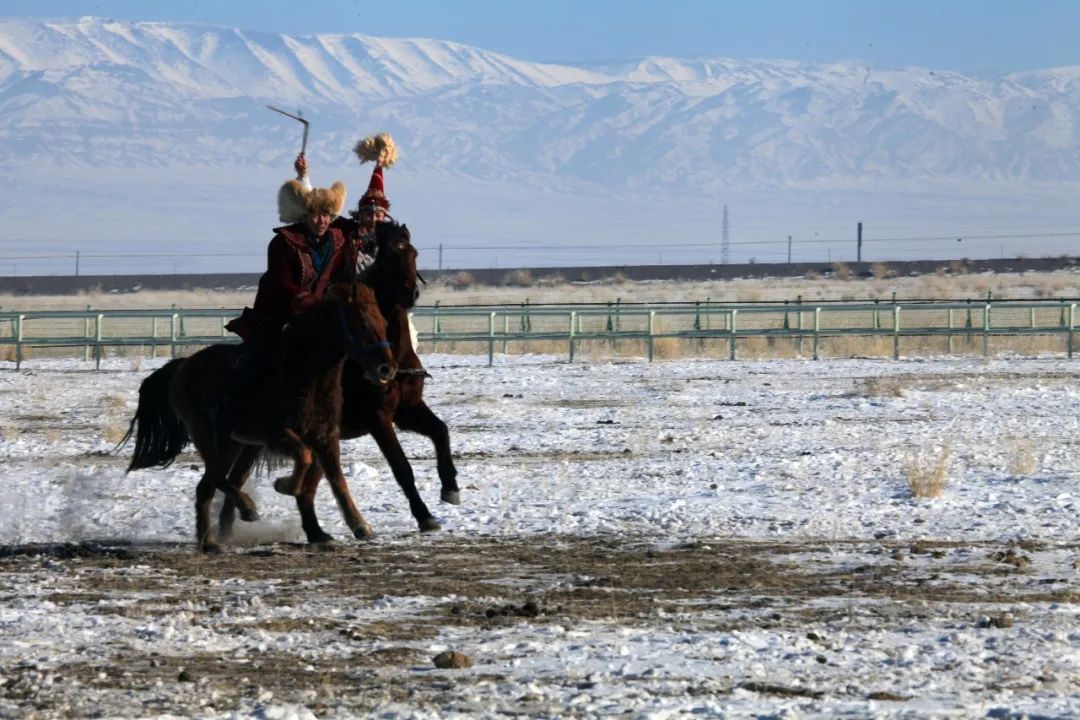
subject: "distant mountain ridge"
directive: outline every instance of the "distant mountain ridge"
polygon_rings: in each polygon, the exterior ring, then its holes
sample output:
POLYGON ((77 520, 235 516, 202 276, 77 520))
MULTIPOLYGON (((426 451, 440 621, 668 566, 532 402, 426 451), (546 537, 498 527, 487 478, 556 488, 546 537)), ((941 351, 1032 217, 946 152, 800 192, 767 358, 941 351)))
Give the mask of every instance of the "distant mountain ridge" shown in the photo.
POLYGON ((274 154, 295 129, 264 112, 267 101, 306 110, 317 122, 316 148, 333 153, 366 128, 387 129, 401 136, 403 148, 417 162, 486 178, 555 174, 615 190, 647 187, 717 189, 728 186, 767 187, 928 177, 962 180, 1080 180, 1080 68, 1064 68, 986 78, 919 68, 881 71, 850 64, 827 65, 777 60, 647 58, 631 63, 591 68, 529 62, 453 42, 418 39, 387 39, 354 34, 282 35, 179 23, 119 22, 90 17, 63 21, 0 19, 0 139, 11 145, 3 164, 30 159, 56 164, 196 162, 195 154, 208 146, 244 165, 274 154), (101 134, 111 136, 108 150, 90 139, 101 134), (170 135, 181 142, 157 142, 170 135))
POLYGON ((394 135, 402 155, 387 180, 394 214, 409 221, 430 268, 434 252, 452 268, 718 262, 722 214, 732 205, 732 262, 784 261, 794 234, 793 261, 850 260, 855 221, 867 221, 868 251, 887 259, 1071 252, 1080 218, 1072 200, 1080 186, 1080 66, 981 78, 927 68, 871 69, 856 62, 824 64, 788 60, 654 57, 588 66, 532 62, 453 42, 347 34, 285 35, 182 23, 124 22, 88 17, 53 21, 0 18, 0 165, 12 182, 0 211, 0 261, 10 275, 62 273, 80 250, 84 273, 257 271, 262 264, 278 186, 289 174, 302 135, 298 124, 266 109, 269 104, 304 113, 312 122, 308 153, 316 184, 345 179, 354 203, 370 173, 350 152, 358 137, 383 130, 394 135), (983 235, 985 241, 936 245, 872 241, 882 237, 983 235), (1047 240, 1028 241, 1031 232, 1051 232, 1047 240), (1023 234, 1016 242, 996 236, 1009 231, 1023 234))

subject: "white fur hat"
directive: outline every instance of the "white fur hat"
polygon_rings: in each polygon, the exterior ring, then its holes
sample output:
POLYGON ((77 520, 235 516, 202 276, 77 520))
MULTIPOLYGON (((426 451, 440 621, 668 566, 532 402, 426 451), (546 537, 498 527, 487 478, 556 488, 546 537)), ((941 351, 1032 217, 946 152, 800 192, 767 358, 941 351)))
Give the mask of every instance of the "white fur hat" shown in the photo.
POLYGON ((345 186, 341 181, 336 182, 329 188, 314 188, 310 190, 293 178, 282 185, 278 193, 278 207, 280 220, 290 224, 298 222, 308 213, 321 212, 335 216, 339 215, 345 207, 347 191, 345 186))

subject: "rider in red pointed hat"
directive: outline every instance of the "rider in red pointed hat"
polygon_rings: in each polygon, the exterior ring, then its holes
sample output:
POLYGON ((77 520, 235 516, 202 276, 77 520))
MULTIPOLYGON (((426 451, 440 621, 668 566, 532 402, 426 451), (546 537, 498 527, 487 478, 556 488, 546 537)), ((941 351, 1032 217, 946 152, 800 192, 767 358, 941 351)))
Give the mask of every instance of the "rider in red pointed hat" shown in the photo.
POLYGON ((388 216, 390 204, 385 191, 383 169, 391 166, 397 161, 397 150, 393 140, 389 134, 382 133, 361 139, 354 148, 355 153, 362 163, 371 161, 375 163, 367 190, 360 199, 356 210, 349 213, 356 225, 356 235, 359 241, 358 272, 371 263, 374 252, 374 233, 376 224, 385 220, 388 216))

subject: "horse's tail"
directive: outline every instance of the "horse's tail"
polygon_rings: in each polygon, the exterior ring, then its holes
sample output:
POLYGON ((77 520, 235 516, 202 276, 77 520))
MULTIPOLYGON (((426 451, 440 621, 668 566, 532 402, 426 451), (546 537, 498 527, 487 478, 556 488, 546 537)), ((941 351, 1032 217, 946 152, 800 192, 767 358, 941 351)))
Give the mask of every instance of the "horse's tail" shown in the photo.
POLYGON ((122 447, 134 434, 135 440, 134 453, 126 472, 152 467, 168 467, 189 441, 187 429, 172 407, 170 400, 169 386, 176 372, 185 358, 175 358, 149 375, 140 385, 138 407, 127 432, 116 448, 122 447))

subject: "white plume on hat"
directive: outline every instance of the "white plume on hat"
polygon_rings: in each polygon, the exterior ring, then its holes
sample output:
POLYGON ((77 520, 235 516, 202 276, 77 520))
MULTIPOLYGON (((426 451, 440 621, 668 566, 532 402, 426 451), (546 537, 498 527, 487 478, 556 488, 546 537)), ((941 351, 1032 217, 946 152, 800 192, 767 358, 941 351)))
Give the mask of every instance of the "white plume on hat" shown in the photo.
POLYGON ((398 157, 397 148, 391 136, 384 132, 373 136, 369 136, 358 141, 354 148, 354 152, 362 163, 371 161, 382 167, 387 168, 393 165, 398 157))
POLYGON ((318 211, 337 217, 345 207, 347 191, 346 186, 340 181, 336 182, 329 188, 320 188, 308 189, 298 180, 290 179, 281 186, 278 193, 278 201, 279 219, 283 222, 291 224, 301 221, 306 214, 318 211))

